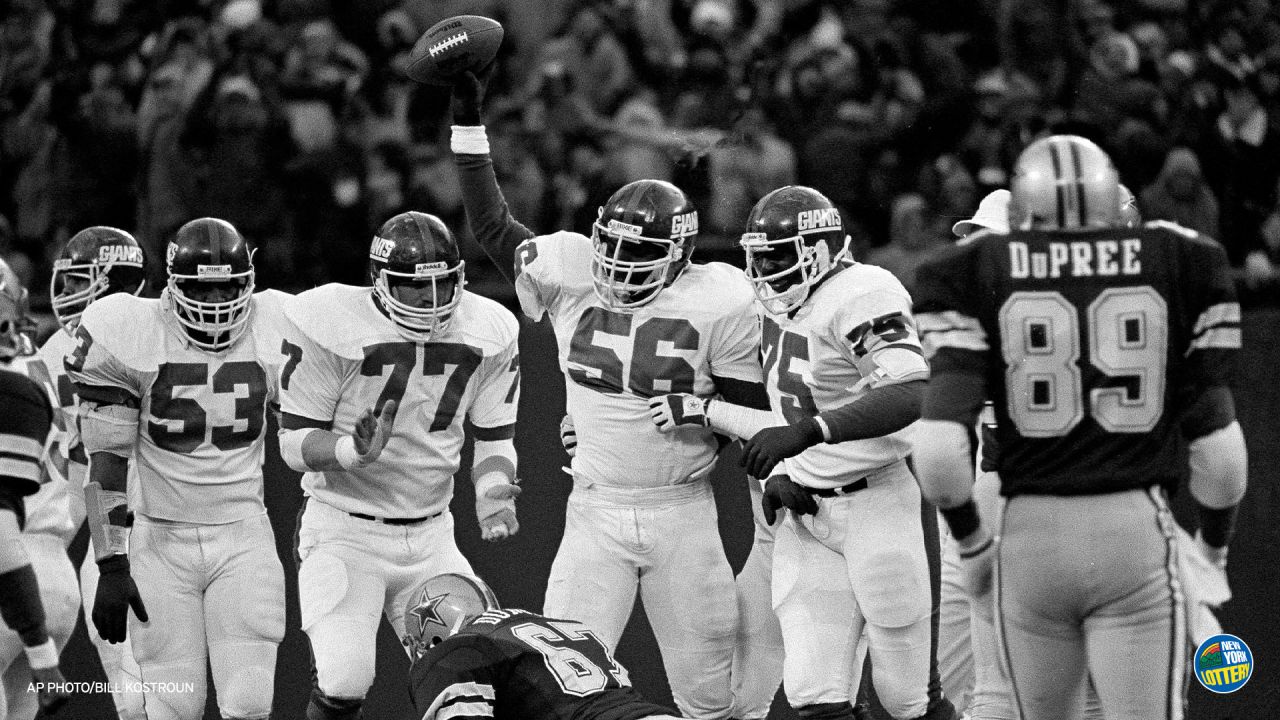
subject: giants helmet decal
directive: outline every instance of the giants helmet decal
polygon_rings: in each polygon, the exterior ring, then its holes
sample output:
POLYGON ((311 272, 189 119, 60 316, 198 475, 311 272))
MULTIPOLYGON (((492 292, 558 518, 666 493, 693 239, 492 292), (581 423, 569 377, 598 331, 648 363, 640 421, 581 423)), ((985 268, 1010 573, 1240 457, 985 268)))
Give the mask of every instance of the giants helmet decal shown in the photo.
POLYGON ((619 309, 639 307, 652 301, 662 289, 673 282, 688 264, 696 245, 698 230, 698 213, 684 192, 670 183, 658 180, 640 180, 625 185, 613 194, 599 212, 592 229, 593 250, 592 273, 596 295, 609 307, 619 309))
POLYGON ((55 262, 50 285, 51 307, 65 332, 73 333, 84 310, 97 298, 121 291, 136 295, 143 290, 145 279, 145 259, 143 251, 136 239, 126 231, 106 226, 93 226, 80 231, 70 239, 55 262))
POLYGON ((1073 135, 1054 135, 1034 142, 1023 151, 1016 162, 1010 188, 1009 225, 1013 230, 1042 230, 1075 231, 1120 226, 1119 177, 1107 154, 1092 141, 1073 135))
POLYGON ((420 212, 410 211, 395 216, 383 224, 372 241, 369 253, 369 270, 377 305, 396 325, 401 334, 410 340, 425 341, 437 336, 445 330, 462 298, 465 265, 453 234, 439 217, 420 212), (407 302, 397 296, 400 291, 412 288, 430 292, 430 300, 407 302))
POLYGON ((746 252, 746 271, 763 306, 770 314, 786 314, 798 307, 807 299, 811 288, 847 256, 850 237, 845 233, 839 211, 829 199, 814 189, 802 186, 788 186, 773 191, 760 200, 751 211, 740 244, 746 252))
POLYGON ((404 618, 405 637, 401 640, 415 660, 440 641, 457 633, 466 621, 487 611, 501 609, 496 596, 488 586, 477 577, 452 573, 446 573, 429 578, 413 591, 406 606, 404 618))
POLYGON ((221 351, 231 346, 248 327, 255 276, 251 252, 245 240, 229 222, 215 218, 199 218, 183 225, 167 249, 166 258, 169 277, 164 299, 179 322, 186 330, 192 344, 209 351, 221 351), (203 301, 191 297, 190 293, 205 284, 227 286, 234 290, 235 296, 227 300, 203 301))

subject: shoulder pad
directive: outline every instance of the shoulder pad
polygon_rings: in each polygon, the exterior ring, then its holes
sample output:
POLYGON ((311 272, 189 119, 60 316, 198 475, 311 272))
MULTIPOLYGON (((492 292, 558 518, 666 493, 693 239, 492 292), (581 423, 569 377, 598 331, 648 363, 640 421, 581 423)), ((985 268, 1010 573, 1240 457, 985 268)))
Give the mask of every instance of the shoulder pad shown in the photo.
POLYGON ((449 327, 449 334, 457 332, 487 348, 491 347, 498 351, 508 346, 518 338, 519 324, 512 312, 496 301, 465 290, 463 298, 449 327))
POLYGON ((373 307, 370 299, 372 288, 330 283, 284 299, 284 314, 293 327, 308 337, 312 342, 337 354, 352 359, 362 359, 365 342, 381 326, 384 320, 373 307))
POLYGON ((116 293, 97 300, 90 304, 81 317, 80 326, 88 331, 95 344, 125 366, 138 370, 154 368, 158 363, 159 355, 158 349, 163 347, 162 337, 165 330, 161 300, 140 298, 124 293, 116 293))

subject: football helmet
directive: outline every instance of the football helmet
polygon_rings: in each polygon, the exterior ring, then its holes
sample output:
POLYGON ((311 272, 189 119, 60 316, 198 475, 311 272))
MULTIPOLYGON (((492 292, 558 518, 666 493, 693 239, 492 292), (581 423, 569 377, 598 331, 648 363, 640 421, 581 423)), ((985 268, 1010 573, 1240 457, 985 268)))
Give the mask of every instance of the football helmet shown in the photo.
POLYGON ((1009 226, 1016 230, 1038 230, 1077 231, 1120 226, 1119 177, 1109 157, 1095 142, 1073 135, 1053 135, 1034 142, 1025 149, 1016 161, 1010 187, 1009 226))
POLYGON ((406 606, 404 618, 405 636, 402 640, 413 659, 419 658, 435 645, 458 632, 467 621, 487 611, 501 609, 493 590, 477 577, 453 573, 446 573, 429 578, 413 591, 406 606))
POLYGON ((55 262, 50 283, 50 299, 53 312, 65 332, 73 334, 83 311, 97 298, 120 292, 138 295, 144 287, 145 275, 145 258, 142 248, 132 235, 122 230, 105 226, 93 226, 80 231, 70 239, 55 262))
POLYGON ((759 200, 750 213, 740 244, 746 254, 746 271, 763 306, 771 314, 786 314, 798 307, 807 299, 811 288, 848 255, 850 236, 846 233, 838 210, 830 200, 817 190, 803 186, 787 186, 773 191, 759 200))
POLYGON ((1120 203, 1120 222, 1123 227, 1130 228, 1137 228, 1142 224, 1141 213, 1137 206, 1137 202, 1136 198, 1130 189, 1122 183, 1118 185, 1118 191, 1120 203))
POLYGON ((169 309, 185 329, 193 344, 207 351, 221 351, 231 346, 248 327, 255 277, 252 252, 236 228, 225 220, 207 217, 190 221, 181 227, 167 248, 166 260, 168 279, 165 299, 169 309))
POLYGON ((402 336, 415 341, 426 341, 444 331, 461 301, 465 267, 455 238, 443 221, 434 215, 412 211, 394 216, 383 224, 373 239, 369 253, 369 271, 377 304, 396 325, 402 336))
POLYGON ((592 228, 593 251, 592 274, 596 294, 610 309, 638 308, 654 300, 663 288, 671 284, 687 266, 695 248, 698 231, 698 213, 687 195, 673 184, 659 180, 638 180, 618 189, 600 209, 592 228))
POLYGON ((0 360, 7 361, 19 356, 32 355, 37 351, 30 337, 36 326, 28 314, 28 292, 10 266, 4 261, 0 259, 0 360))

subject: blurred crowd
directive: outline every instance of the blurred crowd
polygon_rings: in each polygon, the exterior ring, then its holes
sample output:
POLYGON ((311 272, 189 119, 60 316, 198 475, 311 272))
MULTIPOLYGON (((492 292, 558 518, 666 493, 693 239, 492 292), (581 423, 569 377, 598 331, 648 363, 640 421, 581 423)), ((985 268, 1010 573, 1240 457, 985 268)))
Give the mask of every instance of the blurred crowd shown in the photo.
MULTIPOLYGON (((502 21, 507 32, 485 113, 496 167, 514 215, 536 230, 587 229, 598 205, 621 183, 644 177, 671 179, 692 194, 702 212, 701 254, 729 253, 753 202, 777 186, 799 181, 822 190, 841 207, 860 259, 889 266, 908 284, 920 259, 951 239, 951 224, 971 215, 985 192, 1007 185, 1011 161, 1030 140, 1050 130, 1090 136, 1110 152, 1146 219, 1170 219, 1219 239, 1228 250, 1247 303, 1280 303, 1280 12, 1265 0, 551 0, 0 0, 0 250, 38 288, 62 242, 81 227, 105 223, 135 232, 155 261, 173 231, 190 218, 210 215, 228 219, 258 247, 259 284, 294 290, 329 281, 361 283, 369 234, 382 220, 406 209, 429 210, 464 230, 460 191, 448 149, 449 89, 414 84, 402 74, 413 43, 433 22, 458 13, 484 14, 502 21)), ((468 254, 485 276, 477 247, 464 237, 468 254)))

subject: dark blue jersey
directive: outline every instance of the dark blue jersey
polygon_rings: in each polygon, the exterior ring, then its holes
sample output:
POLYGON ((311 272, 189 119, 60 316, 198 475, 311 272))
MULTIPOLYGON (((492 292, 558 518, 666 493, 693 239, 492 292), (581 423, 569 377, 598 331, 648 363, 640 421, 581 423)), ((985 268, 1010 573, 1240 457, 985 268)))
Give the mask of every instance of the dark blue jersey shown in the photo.
POLYGON ((918 271, 916 317, 935 379, 925 397, 924 417, 971 423, 984 396, 992 399, 997 419, 998 467, 1005 495, 1021 493, 1069 494, 1113 492, 1157 483, 1172 485, 1187 473, 1179 427, 1186 413, 1208 390, 1227 386, 1240 344, 1240 313, 1225 253, 1218 243, 1179 226, 1158 222, 1134 229, 1106 229, 1083 232, 1016 231, 1007 235, 985 234, 946 251, 918 271))
POLYGON ((424 720, 462 719, 531 720, 636 720, 657 715, 674 715, 669 709, 647 702, 631 686, 626 670, 616 662, 604 644, 580 622, 547 618, 525 610, 492 610, 471 621, 456 634, 437 645, 413 665, 410 675, 413 704, 424 720))

